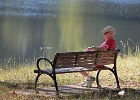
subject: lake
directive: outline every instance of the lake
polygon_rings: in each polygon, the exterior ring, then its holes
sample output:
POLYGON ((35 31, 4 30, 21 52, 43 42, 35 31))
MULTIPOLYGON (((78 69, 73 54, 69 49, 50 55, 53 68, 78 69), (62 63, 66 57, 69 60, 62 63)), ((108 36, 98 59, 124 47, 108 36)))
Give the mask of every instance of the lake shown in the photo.
POLYGON ((1 66, 3 66, 6 62, 7 64, 11 63, 17 65, 24 63, 30 63, 34 64, 36 59, 41 56, 47 57, 51 59, 53 58, 56 52, 64 52, 79 51, 83 51, 87 47, 92 45, 97 46, 101 44, 104 40, 104 38, 100 31, 109 24, 114 27, 116 31, 115 38, 117 42, 117 48, 121 48, 121 52, 125 52, 125 47, 131 46, 133 51, 135 51, 137 46, 139 46, 140 26, 140 1, 138 0, 95 0, 9 0, 0 0, 0 23, 1 21, 0 28, 0 48, 1 54, 0 52, 1 66))

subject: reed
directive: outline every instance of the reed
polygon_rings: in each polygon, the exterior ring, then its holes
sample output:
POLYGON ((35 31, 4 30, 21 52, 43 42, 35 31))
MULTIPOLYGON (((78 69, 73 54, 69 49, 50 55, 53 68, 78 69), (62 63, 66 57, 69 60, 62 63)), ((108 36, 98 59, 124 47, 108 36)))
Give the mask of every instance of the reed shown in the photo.
MULTIPOLYGON (((13 94, 15 93, 9 94, 9 91, 19 90, 28 89, 34 89, 34 82, 36 75, 33 71, 35 68, 36 70, 36 66, 35 64, 27 63, 31 61, 25 60, 26 64, 22 64, 18 66, 14 67, 8 67, 10 66, 6 63, 4 66, 6 67, 0 67, 0 99, 3 100, 13 100, 13 98, 16 100, 23 100, 28 99, 32 100, 37 99, 41 100, 48 99, 47 97, 34 95, 25 96, 25 95, 16 96, 16 98, 13 94)), ((117 70, 120 83, 121 87, 124 88, 129 88, 134 89, 139 91, 139 92, 135 94, 131 91, 129 91, 129 96, 128 94, 118 99, 121 99, 119 100, 128 99, 140 99, 140 59, 140 55, 139 46, 136 45, 135 48, 135 52, 131 52, 133 51, 131 47, 130 48, 127 44, 127 47, 129 47, 127 53, 125 52, 120 53, 117 60, 117 70)), ((81 74, 77 73, 66 73, 68 74, 57 75, 57 81, 59 86, 64 85, 77 84, 82 82, 83 80, 84 82, 84 78, 81 74)), ((115 81, 110 72, 103 71, 99 78, 100 78, 101 82, 101 84, 107 86, 111 86, 115 85, 114 82, 115 81)), ((38 83, 39 87, 43 88, 44 87, 48 87, 53 86, 53 82, 51 78, 50 77, 46 75, 42 75, 40 78, 38 83)), ((67 99, 65 100, 72 99, 93 99, 92 94, 85 95, 83 94, 77 95, 76 93, 76 95, 69 97, 64 97, 60 99, 67 99)), ((99 99, 110 99, 110 97, 109 96, 106 96, 102 97, 97 98, 99 99)), ((95 76, 97 72, 90 72, 90 75, 95 76)), ((43 66, 44 69, 47 66, 43 66)))

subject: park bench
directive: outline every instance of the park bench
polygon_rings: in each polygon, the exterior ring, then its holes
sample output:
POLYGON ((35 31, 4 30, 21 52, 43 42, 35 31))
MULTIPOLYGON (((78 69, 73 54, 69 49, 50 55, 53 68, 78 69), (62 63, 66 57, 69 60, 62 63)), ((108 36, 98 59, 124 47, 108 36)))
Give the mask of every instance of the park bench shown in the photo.
POLYGON ((35 81, 35 91, 37 87, 37 82, 40 75, 45 74, 49 75, 52 79, 53 79, 57 94, 59 92, 56 79, 56 74, 70 73, 74 72, 91 71, 98 71, 96 77, 97 88, 98 87, 100 87, 99 80, 98 78, 101 71, 102 70, 110 70, 113 74, 114 75, 116 80, 117 88, 120 88, 117 72, 116 66, 116 62, 118 54, 120 50, 118 49, 115 50, 101 51, 97 51, 79 52, 72 52, 60 53, 56 53, 54 58, 52 62, 47 58, 43 57, 39 58, 37 61, 37 70, 34 70, 34 73, 38 73, 36 78, 35 81), (40 64, 39 64, 41 60, 44 60, 48 62, 51 66, 51 68, 47 68, 46 70, 42 70, 40 67, 40 64), (104 67, 100 68, 96 67, 96 65, 104 65, 104 67), (113 66, 114 67, 107 66, 105 65, 109 65, 112 64, 113 66))

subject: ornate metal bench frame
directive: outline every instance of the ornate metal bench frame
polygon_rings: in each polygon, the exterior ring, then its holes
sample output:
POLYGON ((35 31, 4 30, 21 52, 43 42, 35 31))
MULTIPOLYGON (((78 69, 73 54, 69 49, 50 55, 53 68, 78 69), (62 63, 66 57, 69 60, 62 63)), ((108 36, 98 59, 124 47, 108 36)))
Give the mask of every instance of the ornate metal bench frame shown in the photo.
POLYGON ((99 80, 98 78, 101 71, 102 70, 110 70, 114 75, 116 80, 117 88, 120 88, 117 72, 116 66, 116 62, 118 54, 120 51, 120 49, 116 49, 116 50, 101 51, 97 51, 79 52, 72 52, 60 53, 56 53, 56 54, 53 61, 51 62, 48 58, 42 57, 37 60, 37 70, 34 70, 34 73, 38 73, 38 74, 35 80, 35 89, 36 91, 37 84, 38 78, 39 80, 40 75, 45 74, 49 75, 53 80, 55 85, 56 90, 57 94, 59 92, 57 83, 56 78, 56 74, 69 73, 75 72, 90 71, 98 71, 96 77, 97 88, 98 87, 100 87, 99 80), (42 70, 39 65, 40 61, 43 60, 43 59, 47 61, 48 61, 52 68, 49 68, 45 70, 42 70), (111 65, 109 64, 113 64, 113 66, 112 68, 105 66, 102 68, 98 68, 94 66, 99 65, 111 65))

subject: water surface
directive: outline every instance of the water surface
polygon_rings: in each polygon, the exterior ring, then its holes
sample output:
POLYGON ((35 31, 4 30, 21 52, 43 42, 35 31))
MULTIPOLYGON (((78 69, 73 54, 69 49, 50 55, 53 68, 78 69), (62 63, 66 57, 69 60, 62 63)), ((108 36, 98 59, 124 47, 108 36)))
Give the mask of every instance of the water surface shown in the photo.
POLYGON ((0 44, 1 48, 0 49, 1 53, 0 54, 1 64, 11 62, 15 62, 20 64, 23 62, 30 62, 35 61, 35 59, 41 56, 47 57, 51 59, 53 58, 56 52, 60 52, 81 51, 87 47, 93 45, 97 46, 101 44, 104 40, 103 36, 100 32, 104 27, 108 25, 112 25, 116 29, 116 33, 115 38, 117 42, 117 48, 120 48, 123 52, 124 43, 126 46, 131 45, 134 49, 138 45, 139 47, 140 25, 140 1, 138 0, 79 0, 9 0, 0 0, 0 44))

